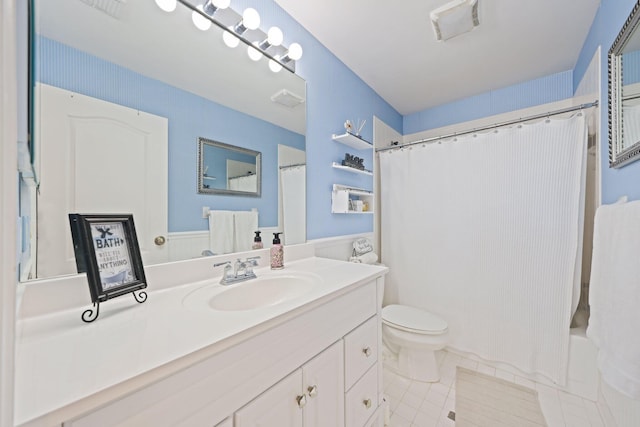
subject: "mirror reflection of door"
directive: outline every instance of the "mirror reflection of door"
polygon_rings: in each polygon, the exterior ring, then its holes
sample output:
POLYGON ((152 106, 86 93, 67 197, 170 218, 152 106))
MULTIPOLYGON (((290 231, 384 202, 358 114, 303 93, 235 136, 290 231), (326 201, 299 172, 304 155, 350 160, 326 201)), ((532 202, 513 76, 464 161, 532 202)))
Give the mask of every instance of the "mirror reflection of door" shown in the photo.
POLYGON ((282 145, 278 145, 279 183, 278 188, 279 210, 279 229, 284 232, 284 243, 288 245, 293 244, 298 244, 306 242, 306 157, 305 151, 282 145))
POLYGON ((37 203, 38 234, 35 264, 39 278, 77 273, 67 214, 72 213, 133 213, 141 253, 145 264, 153 264, 167 261, 167 247, 154 242, 155 237, 167 235, 167 165, 168 121, 164 118, 43 84, 36 89, 36 119, 40 126, 35 136, 36 164, 40 185, 37 203))

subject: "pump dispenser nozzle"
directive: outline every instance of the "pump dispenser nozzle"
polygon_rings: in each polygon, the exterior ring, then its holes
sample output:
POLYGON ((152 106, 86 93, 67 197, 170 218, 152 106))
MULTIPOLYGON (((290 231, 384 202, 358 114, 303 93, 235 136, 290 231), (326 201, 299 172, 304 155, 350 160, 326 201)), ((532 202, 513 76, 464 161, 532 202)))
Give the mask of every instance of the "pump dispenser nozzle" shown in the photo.
POLYGON ((262 249, 263 247, 262 239, 261 238, 260 233, 262 232, 258 231, 253 232, 255 233, 254 242, 252 246, 252 249, 262 249))

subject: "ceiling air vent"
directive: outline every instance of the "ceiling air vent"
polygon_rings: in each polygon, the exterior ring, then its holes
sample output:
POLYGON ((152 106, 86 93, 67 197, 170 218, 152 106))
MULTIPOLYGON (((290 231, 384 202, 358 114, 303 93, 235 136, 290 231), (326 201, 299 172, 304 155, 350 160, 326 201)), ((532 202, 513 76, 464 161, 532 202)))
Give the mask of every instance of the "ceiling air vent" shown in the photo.
POLYGON ((475 27, 479 25, 478 12, 478 0, 454 0, 434 10, 430 13, 430 17, 437 40, 447 40, 470 31, 475 27))
POLYGON ((84 3, 112 17, 119 20, 125 7, 128 0, 80 0, 84 3))
POLYGON ((276 103, 280 104, 289 108, 293 108, 300 104, 304 103, 304 99, 301 97, 285 89, 283 89, 275 93, 272 97, 271 95, 271 100, 276 103))

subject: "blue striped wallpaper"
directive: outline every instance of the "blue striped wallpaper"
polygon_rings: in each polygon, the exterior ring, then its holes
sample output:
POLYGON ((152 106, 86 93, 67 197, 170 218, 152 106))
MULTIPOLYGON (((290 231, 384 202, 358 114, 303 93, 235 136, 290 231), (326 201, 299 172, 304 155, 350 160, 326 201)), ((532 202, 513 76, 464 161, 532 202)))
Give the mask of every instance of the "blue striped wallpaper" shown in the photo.
POLYGON ((573 95, 573 88, 572 71, 570 70, 519 84, 495 90, 435 107, 409 115, 404 116, 403 131, 405 135, 449 125, 473 120, 493 115, 569 98, 573 95))

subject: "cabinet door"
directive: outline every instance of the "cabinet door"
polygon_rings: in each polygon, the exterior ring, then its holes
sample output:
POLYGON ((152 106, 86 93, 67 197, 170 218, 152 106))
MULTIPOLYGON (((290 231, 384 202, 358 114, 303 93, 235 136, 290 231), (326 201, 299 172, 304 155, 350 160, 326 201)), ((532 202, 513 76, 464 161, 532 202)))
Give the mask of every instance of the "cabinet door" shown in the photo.
POLYGON ((308 402, 304 408, 303 415, 305 427, 339 427, 344 426, 344 361, 343 342, 340 340, 307 363, 302 367, 303 383, 303 391, 307 394, 308 402))
POLYGON ((263 393, 235 413, 234 417, 235 423, 235 427, 301 427, 303 424, 303 408, 307 401, 308 397, 301 392, 302 377, 302 372, 300 368, 263 393), (298 399, 303 399, 299 403, 298 399))

